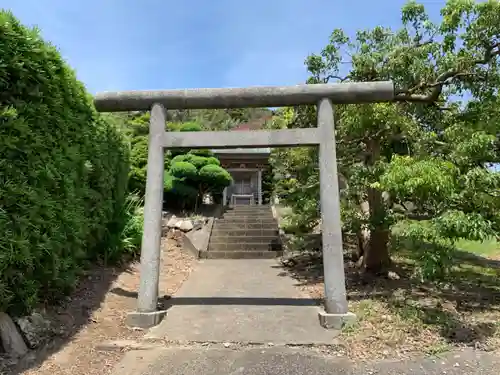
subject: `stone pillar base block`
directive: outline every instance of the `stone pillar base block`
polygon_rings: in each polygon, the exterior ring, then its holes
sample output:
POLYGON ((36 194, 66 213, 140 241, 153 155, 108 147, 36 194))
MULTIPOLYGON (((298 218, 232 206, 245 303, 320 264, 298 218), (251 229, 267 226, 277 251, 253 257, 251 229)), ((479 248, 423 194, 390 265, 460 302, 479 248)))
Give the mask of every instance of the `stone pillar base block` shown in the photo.
POLYGON ((349 312, 342 314, 331 314, 321 310, 318 313, 320 325, 326 329, 340 330, 345 327, 353 324, 356 320, 356 314, 349 312))
POLYGON ((158 325, 162 320, 166 314, 166 311, 143 312, 137 311, 132 312, 128 313, 126 320, 126 324, 131 327, 145 328, 149 328, 158 325))

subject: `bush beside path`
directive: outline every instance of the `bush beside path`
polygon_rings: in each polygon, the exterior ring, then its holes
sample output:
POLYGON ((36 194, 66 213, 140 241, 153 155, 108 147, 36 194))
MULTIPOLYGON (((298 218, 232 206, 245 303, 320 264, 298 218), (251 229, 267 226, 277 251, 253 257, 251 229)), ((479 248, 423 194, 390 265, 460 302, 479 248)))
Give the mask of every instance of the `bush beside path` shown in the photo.
MULTIPOLYGON (((87 273, 76 290, 69 298, 65 305, 52 310, 53 317, 62 325, 61 335, 57 337, 46 347, 32 353, 14 368, 0 370, 0 373, 26 375, 99 375, 110 374, 114 366, 119 362, 123 355, 121 351, 109 351, 99 350, 99 346, 108 341, 140 339, 146 331, 126 327, 125 321, 127 313, 136 309, 136 293, 139 283, 139 264, 135 262, 121 267, 95 266, 87 273)), ((160 277, 160 290, 166 298, 175 293, 189 275, 195 260, 188 252, 182 251, 176 239, 164 238, 162 242, 162 271, 160 277)))

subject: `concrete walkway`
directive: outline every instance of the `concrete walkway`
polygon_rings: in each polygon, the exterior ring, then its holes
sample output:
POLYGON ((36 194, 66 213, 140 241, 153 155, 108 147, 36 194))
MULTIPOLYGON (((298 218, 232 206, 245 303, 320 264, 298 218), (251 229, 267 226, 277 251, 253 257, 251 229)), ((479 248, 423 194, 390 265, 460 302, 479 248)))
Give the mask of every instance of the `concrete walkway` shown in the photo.
POLYGON ((500 356, 490 353, 481 353, 468 350, 457 353, 451 353, 441 358, 421 358, 403 361, 382 361, 370 363, 357 363, 326 355, 308 348, 294 348, 276 347, 270 348, 209 349, 175 348, 163 348, 147 351, 135 351, 127 353, 123 361, 115 370, 115 375, 278 375, 417 375, 497 375, 500 364, 500 356))
POLYGON ((205 260, 200 262, 189 278, 174 297, 170 300, 166 317, 160 325, 150 330, 147 338, 162 339, 179 343, 188 342, 250 343, 257 344, 333 344, 337 332, 326 330, 320 326, 318 318, 318 302, 307 296, 301 295, 295 285, 296 281, 283 274, 283 270, 275 260, 257 259, 239 260, 205 260))
POLYGON ((492 353, 481 353, 470 350, 449 354, 441 358, 425 358, 397 361, 379 361, 370 363, 352 362, 318 347, 310 346, 292 347, 288 344, 333 344, 337 333, 320 328, 317 314, 318 308, 315 301, 299 294, 294 281, 283 274, 281 269, 274 260, 205 260, 200 263, 179 291, 170 301, 167 315, 163 322, 148 333, 148 338, 161 340, 149 349, 129 351, 114 371, 115 375, 268 375, 358 375, 375 374, 398 375, 489 375, 498 374, 500 357, 492 353), (162 345, 163 340, 171 341, 170 345, 162 345))

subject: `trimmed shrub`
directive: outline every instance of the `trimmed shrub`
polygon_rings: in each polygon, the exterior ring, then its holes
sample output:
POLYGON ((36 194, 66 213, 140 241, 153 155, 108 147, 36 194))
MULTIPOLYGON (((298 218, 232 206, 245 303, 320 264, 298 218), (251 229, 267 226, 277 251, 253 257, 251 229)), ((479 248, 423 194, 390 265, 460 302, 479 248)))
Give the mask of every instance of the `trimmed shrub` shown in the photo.
POLYGON ((216 190, 220 190, 228 186, 231 182, 232 178, 228 171, 216 164, 208 164, 199 169, 198 176, 200 180, 205 182, 208 187, 216 190))
MULTIPOLYGON (((220 161, 216 158, 212 156, 201 156, 193 153, 188 153, 175 156, 171 161, 170 168, 165 174, 165 179, 164 190, 167 203, 171 201, 177 201, 176 196, 180 199, 183 207, 196 207, 206 193, 218 194, 227 186, 231 183, 232 179, 230 174, 220 166, 220 161)), ((202 153, 206 155, 206 150, 202 153)))
POLYGON ((10 12, 0 11, 0 261, 0 311, 6 311, 14 315, 27 312, 41 302, 49 302, 59 299, 74 287, 81 272, 89 261, 99 258, 116 258, 121 251, 122 233, 128 222, 125 207, 129 166, 129 148, 118 129, 98 114, 93 107, 91 98, 55 48, 41 39, 36 30, 25 28, 10 12))

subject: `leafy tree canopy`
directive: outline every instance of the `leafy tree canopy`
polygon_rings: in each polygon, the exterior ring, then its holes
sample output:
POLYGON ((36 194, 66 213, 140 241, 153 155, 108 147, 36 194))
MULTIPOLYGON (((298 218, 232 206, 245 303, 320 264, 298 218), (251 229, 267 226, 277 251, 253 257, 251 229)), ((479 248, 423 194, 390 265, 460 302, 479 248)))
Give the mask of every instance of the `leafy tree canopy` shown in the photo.
MULTIPOLYGON (((398 30, 382 27, 359 31, 352 38, 339 29, 334 30, 328 43, 322 51, 307 58, 305 63, 311 75, 307 83, 393 80, 398 90, 395 102, 337 107, 337 145, 340 170, 349 183, 343 195, 344 230, 357 235, 360 264, 364 270, 377 273, 384 272, 390 262, 388 246, 393 225, 405 221, 407 230, 403 234, 420 241, 437 245, 425 259, 427 276, 434 276, 446 271, 449 250, 457 238, 479 239, 498 234, 500 229, 500 175, 488 168, 494 163, 500 163, 500 101, 498 94, 500 83, 499 65, 500 47, 500 1, 492 0, 479 3, 472 0, 448 0, 442 9, 440 22, 431 21, 423 5, 410 0, 401 11, 402 27, 398 30)), ((296 222, 306 220, 309 228, 318 223, 318 201, 317 150, 295 149, 276 152, 274 162, 282 175, 291 177, 278 183, 277 191, 286 191, 285 200, 294 209, 296 222)), ((313 107, 280 110, 273 127, 315 127, 316 115, 313 107)))

